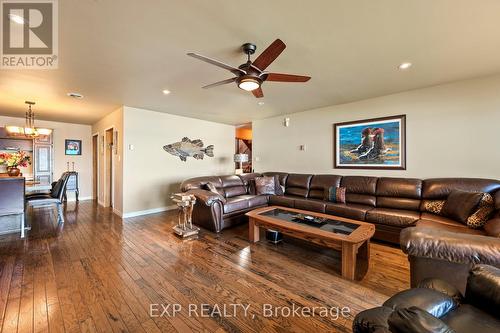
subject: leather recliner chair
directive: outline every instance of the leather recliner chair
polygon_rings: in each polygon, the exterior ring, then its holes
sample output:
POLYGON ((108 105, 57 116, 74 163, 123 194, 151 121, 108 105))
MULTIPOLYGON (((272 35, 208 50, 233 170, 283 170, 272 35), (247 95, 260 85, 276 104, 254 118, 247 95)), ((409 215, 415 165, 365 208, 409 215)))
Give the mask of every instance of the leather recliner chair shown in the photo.
POLYGON ((353 322, 353 333, 432 333, 436 332, 449 333, 455 332, 460 333, 472 333, 476 332, 485 333, 500 332, 500 269, 486 265, 477 265, 470 272, 464 297, 456 288, 441 280, 435 279, 429 279, 422 281, 418 287, 400 292, 387 300, 382 306, 360 312, 356 316, 353 322))

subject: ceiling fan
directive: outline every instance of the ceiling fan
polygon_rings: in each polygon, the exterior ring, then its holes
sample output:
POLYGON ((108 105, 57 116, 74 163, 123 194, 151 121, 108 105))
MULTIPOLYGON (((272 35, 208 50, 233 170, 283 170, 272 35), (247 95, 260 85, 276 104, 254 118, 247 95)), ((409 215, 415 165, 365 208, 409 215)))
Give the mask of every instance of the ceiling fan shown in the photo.
POLYGON ((241 46, 247 57, 247 62, 237 67, 232 66, 211 58, 195 53, 187 53, 187 55, 227 70, 233 73, 236 77, 228 79, 204 86, 204 89, 235 82, 241 89, 252 92, 255 97, 260 98, 264 96, 261 86, 264 81, 285 82, 307 82, 312 77, 298 75, 274 73, 266 72, 265 69, 282 53, 286 46, 280 39, 277 39, 252 62, 249 57, 256 52, 256 45, 251 43, 246 43, 241 46))

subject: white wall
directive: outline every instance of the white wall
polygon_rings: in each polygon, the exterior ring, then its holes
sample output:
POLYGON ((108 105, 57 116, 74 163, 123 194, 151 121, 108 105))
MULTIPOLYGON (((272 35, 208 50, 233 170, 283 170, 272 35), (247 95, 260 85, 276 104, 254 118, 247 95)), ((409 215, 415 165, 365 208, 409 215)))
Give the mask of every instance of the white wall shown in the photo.
POLYGON ((179 191, 179 186, 182 181, 188 178, 207 175, 222 175, 234 173, 233 155, 235 150, 234 143, 235 127, 233 126, 130 107, 125 106, 124 110, 123 203, 123 213, 125 217, 147 212, 164 210, 172 207, 170 195, 179 191), (203 160, 197 160, 190 158, 185 162, 163 150, 164 145, 180 141, 184 137, 203 140, 204 146, 215 145, 214 157, 205 156, 203 160), (128 145, 133 145, 134 149, 130 150, 128 145))
POLYGON ((432 177, 476 177, 500 179, 500 76, 465 81, 417 90, 341 105, 327 107, 288 115, 290 119, 290 127, 283 127, 283 116, 253 121, 253 149, 255 170, 259 172, 270 171, 280 171, 304 173, 320 173, 348 175, 368 175, 427 178, 432 177), (407 114, 407 170, 354 170, 333 168, 333 123, 395 115, 407 114), (306 151, 299 151, 300 144, 306 144, 306 151))
POLYGON ((104 145, 106 144, 105 139, 105 131, 111 128, 118 133, 117 149, 116 154, 113 154, 113 194, 113 209, 118 215, 122 216, 123 206, 123 158, 123 108, 121 107, 107 115, 92 126, 92 135, 98 134, 98 202, 102 205, 109 201, 104 198, 109 192, 105 185, 105 179, 106 175, 105 170, 106 157, 104 145))
MULTIPOLYGON (((40 120, 36 120, 36 126, 53 129, 54 165, 54 180, 57 180, 63 172, 67 171, 67 161, 72 169, 72 163, 75 162, 75 170, 79 172, 80 199, 90 199, 92 196, 92 158, 91 135, 91 126, 87 125, 75 124, 40 120), (73 139, 82 140, 82 156, 73 156, 65 155, 65 139, 73 139)), ((19 118, 0 116, 0 126, 11 125, 24 126, 25 122, 25 118, 19 118)), ((68 193, 69 200, 74 194, 68 193)))

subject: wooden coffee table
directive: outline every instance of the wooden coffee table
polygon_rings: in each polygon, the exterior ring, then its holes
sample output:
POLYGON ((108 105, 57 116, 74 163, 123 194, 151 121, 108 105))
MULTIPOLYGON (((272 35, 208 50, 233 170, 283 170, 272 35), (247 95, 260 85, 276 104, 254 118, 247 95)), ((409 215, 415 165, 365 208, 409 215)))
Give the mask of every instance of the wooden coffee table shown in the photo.
POLYGON ((258 242, 260 238, 260 228, 271 229, 281 232, 287 235, 340 251, 342 259, 342 276, 348 280, 362 279, 368 270, 370 257, 369 248, 370 238, 374 235, 375 229, 375 225, 355 220, 319 213, 284 207, 271 206, 253 210, 245 214, 249 217, 249 240, 252 242, 258 242), (310 223, 306 224, 299 221, 294 217, 298 214, 323 219, 327 219, 326 223, 321 226, 310 223))

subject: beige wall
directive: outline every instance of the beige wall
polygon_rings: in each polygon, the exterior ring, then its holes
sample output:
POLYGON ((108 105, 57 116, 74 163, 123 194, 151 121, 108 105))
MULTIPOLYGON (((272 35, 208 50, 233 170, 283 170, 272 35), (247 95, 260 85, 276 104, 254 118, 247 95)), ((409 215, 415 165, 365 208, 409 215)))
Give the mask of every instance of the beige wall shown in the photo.
POLYGON ((234 165, 233 160, 235 127, 228 125, 129 107, 124 107, 124 166, 123 183, 124 195, 123 210, 124 216, 132 216, 136 214, 164 210, 172 207, 170 194, 178 192, 180 183, 187 178, 205 175, 217 175, 234 173, 234 165), (190 158, 185 162, 163 150, 164 145, 179 141, 185 136, 191 139, 201 139, 205 145, 215 145, 214 151, 215 157, 206 157, 202 160, 197 160, 190 158), (133 150, 129 149, 129 145, 133 145, 133 150))
POLYGON ((119 108, 106 116, 92 126, 92 135, 98 134, 98 201, 102 206, 107 206, 109 201, 108 195, 109 191, 106 189, 105 180, 106 175, 105 168, 106 159, 105 148, 106 143, 105 138, 105 131, 112 128, 117 132, 118 138, 116 154, 113 154, 113 194, 113 209, 118 215, 122 216, 123 206, 123 153, 123 108, 119 108))
POLYGON ((347 104, 328 107, 253 122, 253 141, 254 163, 256 171, 283 171, 305 173, 324 173, 348 175, 354 174, 384 176, 417 177, 421 178, 436 177, 479 177, 500 179, 500 150, 499 146, 500 104, 500 75, 487 78, 465 81, 401 93, 347 104), (407 114, 407 171, 333 169, 333 123, 394 115, 407 114), (290 127, 283 127, 283 117, 290 117, 290 127), (306 144, 306 151, 298 150, 301 144, 306 144))
MULTIPOLYGON (((58 179, 63 172, 67 171, 67 161, 72 169, 72 163, 75 162, 75 170, 79 172, 80 199, 90 199, 92 196, 92 160, 91 137, 91 126, 87 125, 75 124, 40 120, 36 120, 36 126, 49 128, 53 129, 54 151, 54 180, 58 179), (65 155, 65 139, 73 139, 82 140, 82 156, 69 156, 65 155)), ((17 118, 0 116, 0 126, 11 125, 24 126, 25 121, 24 118, 17 118)), ((68 193, 69 199, 73 198, 73 194, 68 193)))

